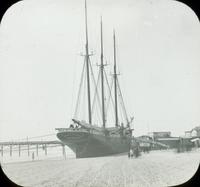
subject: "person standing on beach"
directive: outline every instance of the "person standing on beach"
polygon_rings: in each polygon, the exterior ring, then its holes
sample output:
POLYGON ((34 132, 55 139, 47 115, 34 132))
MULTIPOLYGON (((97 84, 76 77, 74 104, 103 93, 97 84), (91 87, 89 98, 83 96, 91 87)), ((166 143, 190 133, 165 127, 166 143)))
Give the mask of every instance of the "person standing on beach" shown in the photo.
POLYGON ((133 149, 131 147, 130 152, 130 157, 133 158, 133 149))
POLYGON ((32 152, 32 161, 34 161, 34 152, 32 152))

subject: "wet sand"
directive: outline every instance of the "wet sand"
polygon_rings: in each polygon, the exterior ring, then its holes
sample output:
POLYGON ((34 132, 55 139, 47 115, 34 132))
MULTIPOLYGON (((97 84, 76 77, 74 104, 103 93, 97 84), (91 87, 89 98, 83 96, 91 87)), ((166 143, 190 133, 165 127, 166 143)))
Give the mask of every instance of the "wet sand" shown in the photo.
POLYGON ((24 186, 57 187, 55 186, 64 187, 135 187, 139 186, 143 187, 148 186, 154 187, 171 186, 183 183, 189 180, 193 176, 197 169, 200 162, 200 149, 185 153, 176 153, 171 150, 157 151, 153 151, 148 154, 142 154, 142 156, 138 158, 128 159, 127 155, 122 155, 105 157, 76 159, 72 158, 68 158, 65 160, 49 160, 15 163, 11 163, 3 164, 3 169, 6 174, 11 180, 20 185, 24 186))

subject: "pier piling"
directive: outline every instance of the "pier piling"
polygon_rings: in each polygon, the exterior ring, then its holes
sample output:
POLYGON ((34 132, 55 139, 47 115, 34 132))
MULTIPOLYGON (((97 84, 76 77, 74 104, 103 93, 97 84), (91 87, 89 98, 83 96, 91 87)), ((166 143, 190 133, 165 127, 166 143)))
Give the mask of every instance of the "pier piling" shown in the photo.
POLYGON ((66 156, 65 145, 62 145, 63 155, 63 156, 66 161, 66 156))
POLYGON ((28 148, 28 156, 30 156, 29 145, 30 144, 27 144, 28 148))
POLYGON ((10 144, 10 156, 12 156, 12 144, 10 144))
POLYGON ((45 155, 47 155, 47 144, 45 144, 45 155))
POLYGON ((1 145, 1 155, 3 158, 3 145, 1 145))
POLYGON ((21 154, 21 146, 20 143, 18 149, 19 147, 19 158, 21 154))
POLYGON ((38 144, 36 144, 36 153, 38 157, 38 144))

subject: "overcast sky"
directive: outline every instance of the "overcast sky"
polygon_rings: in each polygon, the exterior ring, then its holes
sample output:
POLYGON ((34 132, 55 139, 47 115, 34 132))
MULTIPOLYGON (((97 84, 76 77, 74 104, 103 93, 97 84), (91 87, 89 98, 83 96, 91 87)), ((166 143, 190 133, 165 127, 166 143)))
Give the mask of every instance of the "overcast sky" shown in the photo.
MULTIPOLYGON (((88 0, 89 48, 96 54, 90 59, 94 65, 100 60, 99 56, 100 16, 103 15, 104 33, 105 57, 109 64, 113 64, 112 33, 115 27, 117 38, 117 61, 121 75, 119 77, 126 107, 129 116, 135 115, 134 128, 135 136, 145 134, 149 131, 171 131, 173 135, 181 135, 185 130, 189 130, 200 124, 200 27, 197 16, 190 8, 183 4, 172 0, 88 0)), ((25 0, 10 7, 3 17, 0 28, 0 140, 13 140, 26 137, 55 133, 55 128, 68 126, 73 115, 80 75, 83 59, 79 54, 84 51, 85 38, 84 27, 84 0, 58 0, 25 0)))

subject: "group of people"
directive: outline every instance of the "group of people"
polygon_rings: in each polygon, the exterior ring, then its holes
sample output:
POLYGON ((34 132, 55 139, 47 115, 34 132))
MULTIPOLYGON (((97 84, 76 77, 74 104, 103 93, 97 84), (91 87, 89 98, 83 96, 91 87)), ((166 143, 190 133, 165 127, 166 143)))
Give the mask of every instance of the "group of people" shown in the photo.
POLYGON ((73 124, 70 124, 70 128, 74 130, 78 129, 80 127, 76 124, 77 125, 73 124))
POLYGON ((130 148, 128 153, 128 157, 131 158, 136 157, 136 158, 140 156, 141 154, 140 145, 139 147, 139 142, 137 141, 133 138, 131 141, 130 148))
POLYGON ((191 151, 191 150, 193 146, 192 142, 188 139, 180 138, 179 137, 179 142, 177 148, 177 150, 178 154, 180 152, 191 151))

